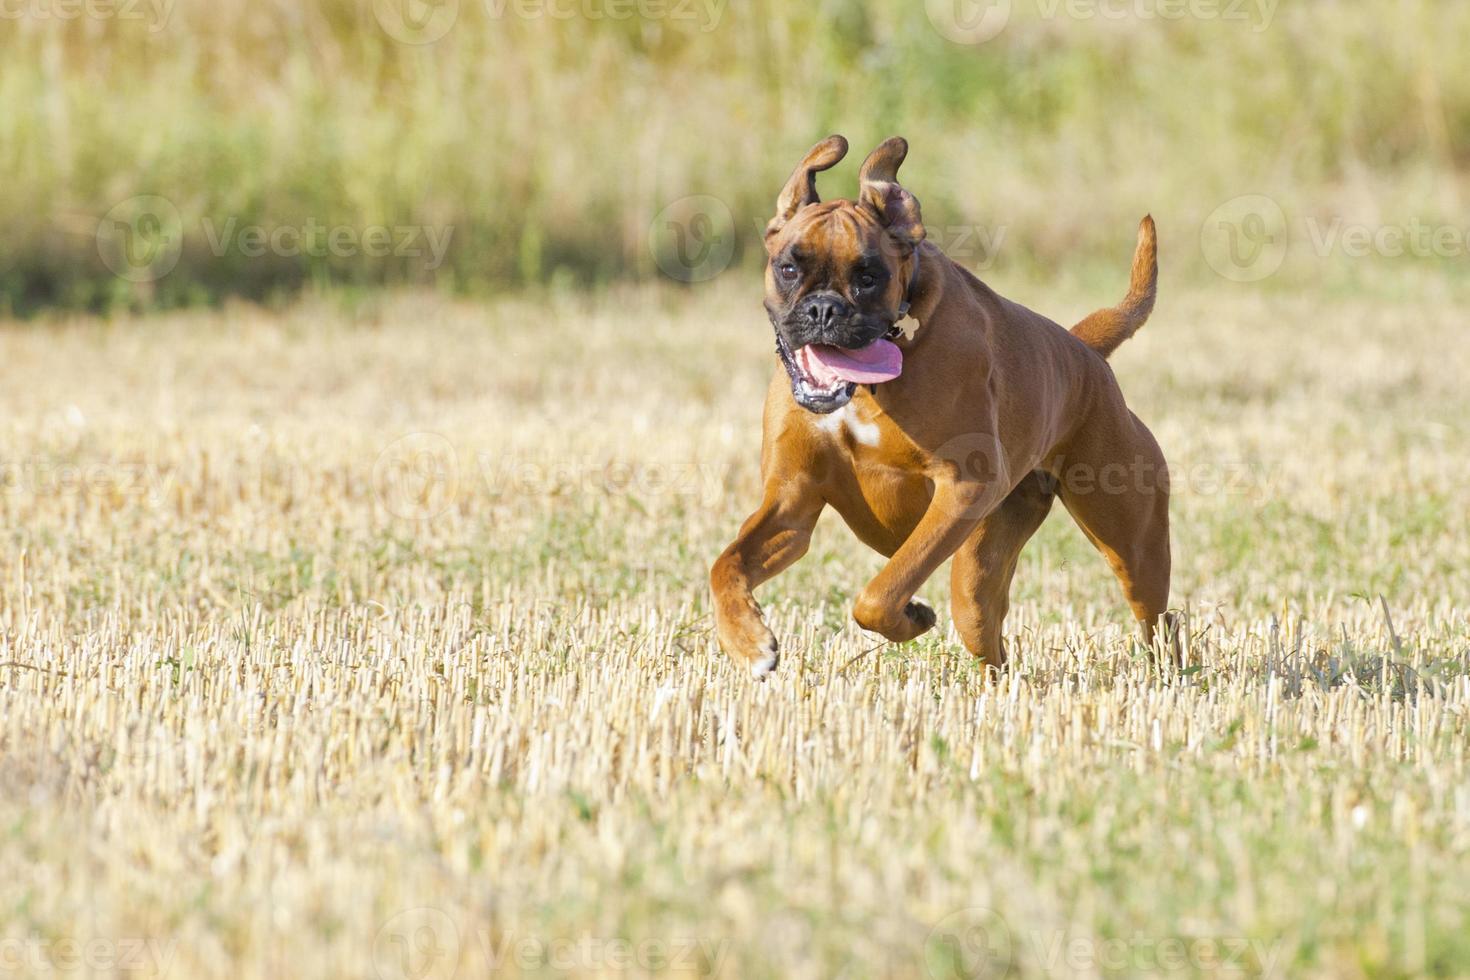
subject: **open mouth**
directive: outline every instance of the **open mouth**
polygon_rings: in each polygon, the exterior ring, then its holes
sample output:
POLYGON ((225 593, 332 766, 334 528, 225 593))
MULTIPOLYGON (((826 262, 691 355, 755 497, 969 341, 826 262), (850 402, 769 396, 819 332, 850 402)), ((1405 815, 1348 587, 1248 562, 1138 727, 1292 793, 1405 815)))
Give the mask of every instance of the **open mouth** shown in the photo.
POLYGON ((859 384, 876 384, 896 378, 901 373, 902 353, 896 345, 885 339, 875 340, 860 349, 848 349, 829 345, 811 344, 792 352, 777 330, 777 349, 792 383, 793 395, 798 404, 810 411, 820 414, 829 413, 849 403, 859 384))

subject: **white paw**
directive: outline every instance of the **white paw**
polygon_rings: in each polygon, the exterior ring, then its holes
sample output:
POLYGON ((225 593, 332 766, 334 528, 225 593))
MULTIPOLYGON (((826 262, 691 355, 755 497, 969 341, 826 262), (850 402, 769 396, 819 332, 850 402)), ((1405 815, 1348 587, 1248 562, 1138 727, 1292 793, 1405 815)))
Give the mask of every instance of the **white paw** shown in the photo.
POLYGON ((757 679, 762 679, 767 675, 773 672, 779 661, 779 655, 776 640, 772 637, 764 641, 760 647, 761 657, 751 663, 752 675, 757 679))

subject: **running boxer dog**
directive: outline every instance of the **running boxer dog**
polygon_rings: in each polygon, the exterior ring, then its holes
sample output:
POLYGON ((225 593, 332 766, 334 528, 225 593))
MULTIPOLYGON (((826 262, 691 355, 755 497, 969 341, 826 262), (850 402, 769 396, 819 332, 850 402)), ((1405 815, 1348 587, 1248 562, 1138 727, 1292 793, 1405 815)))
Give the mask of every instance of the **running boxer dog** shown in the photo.
POLYGON ((874 150, 861 167, 858 200, 819 200, 815 176, 846 156, 847 140, 834 135, 812 147, 782 190, 766 233, 766 301, 779 361, 765 398, 761 460, 763 500, 710 570, 716 628, 721 647, 760 678, 776 668, 779 646, 751 592, 803 556, 822 508, 831 505, 860 540, 890 560, 856 597, 852 612, 859 626, 896 642, 910 641, 935 626, 936 614, 914 594, 950 556, 953 621, 966 647, 991 668, 1005 664, 1002 628, 1019 552, 1059 498, 1114 571, 1146 641, 1152 642, 1168 603, 1170 575, 1167 468, 1155 438, 1129 408, 1105 358, 1144 324, 1154 305, 1157 275, 1155 226, 1150 216, 1140 223, 1128 294, 1119 305, 1093 312, 1070 330, 1000 295, 926 241, 918 199, 896 180, 908 143, 893 137, 874 150))

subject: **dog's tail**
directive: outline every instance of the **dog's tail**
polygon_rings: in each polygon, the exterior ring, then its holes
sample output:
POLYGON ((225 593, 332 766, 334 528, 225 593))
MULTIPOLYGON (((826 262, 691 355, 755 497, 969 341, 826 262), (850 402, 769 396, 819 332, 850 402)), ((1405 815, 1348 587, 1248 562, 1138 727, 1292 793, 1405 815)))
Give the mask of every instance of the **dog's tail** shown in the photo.
POLYGON ((1143 326, 1153 309, 1156 295, 1157 271, 1156 230, 1151 214, 1140 221, 1128 292, 1121 304, 1095 311, 1076 324, 1071 330, 1074 335, 1105 358, 1143 326))

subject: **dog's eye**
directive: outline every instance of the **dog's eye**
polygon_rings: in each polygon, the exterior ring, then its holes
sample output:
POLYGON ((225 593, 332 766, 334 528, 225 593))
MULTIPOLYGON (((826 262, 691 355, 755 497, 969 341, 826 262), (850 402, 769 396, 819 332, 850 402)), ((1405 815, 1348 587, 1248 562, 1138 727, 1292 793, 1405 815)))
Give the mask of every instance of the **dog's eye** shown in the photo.
POLYGON ((866 272, 862 272, 857 275, 855 282, 856 286, 860 289, 870 289, 877 285, 878 280, 873 274, 866 272))
POLYGON ((798 276, 798 269, 793 263, 782 263, 777 270, 780 278, 788 282, 795 281, 798 276))

